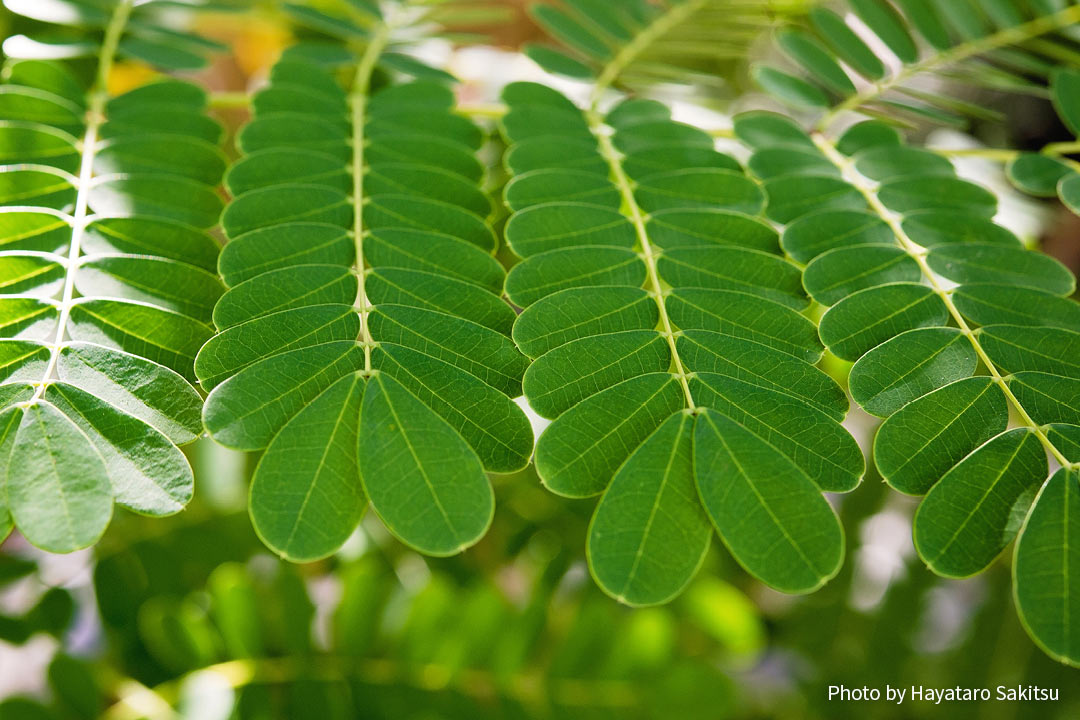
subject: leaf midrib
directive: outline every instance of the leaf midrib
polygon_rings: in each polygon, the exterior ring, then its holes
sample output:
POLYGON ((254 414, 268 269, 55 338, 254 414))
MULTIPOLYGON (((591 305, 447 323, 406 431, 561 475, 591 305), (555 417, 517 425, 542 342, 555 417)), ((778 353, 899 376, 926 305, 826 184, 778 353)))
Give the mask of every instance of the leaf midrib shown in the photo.
POLYGON ((355 247, 355 270, 358 277, 358 291, 357 302, 360 318, 364 359, 364 373, 369 376, 372 371, 371 350, 375 343, 370 331, 368 320, 372 306, 366 293, 366 275, 363 245, 365 234, 363 222, 365 126, 370 87, 377 61, 389 42, 392 29, 390 23, 384 21, 379 23, 359 62, 347 100, 351 110, 352 132, 352 155, 351 170, 353 178, 353 232, 355 247))
MULTIPOLYGON (((880 199, 878 193, 879 187, 860 173, 851 161, 840 152, 835 143, 820 132, 813 132, 812 140, 825 157, 841 171, 842 177, 864 197, 872 212, 889 226, 901 247, 918 265, 932 292, 940 298, 963 335, 967 337, 979 358, 986 367, 993 384, 997 385, 1006 397, 1008 404, 1016 410, 1021 426, 1031 429, 1046 449, 1062 467, 1072 470, 1080 469, 1080 463, 1070 462, 1066 456, 1049 438, 1045 431, 1031 416, 1012 391, 1004 376, 983 347, 979 339, 955 304, 951 291, 947 290, 929 265, 921 246, 912 239, 903 227, 903 216, 889 209, 880 199)), ((1071 10, 1080 15, 1080 6, 1074 6, 1071 10)))
POLYGON ((50 359, 33 395, 24 405, 33 406, 42 400, 46 387, 55 376, 60 349, 64 342, 75 290, 75 277, 78 270, 82 239, 89 220, 88 198, 98 144, 98 133, 105 120, 105 109, 108 98, 108 82, 121 37, 135 0, 119 0, 105 29, 94 82, 90 92, 86 116, 86 127, 81 142, 82 151, 74 212, 71 216, 72 235, 69 247, 67 268, 56 332, 50 351, 50 359))
POLYGON ((892 77, 875 82, 863 91, 852 96, 826 113, 818 123, 816 129, 822 131, 828 129, 836 119, 846 111, 858 109, 884 96, 888 91, 921 74, 963 61, 986 53, 1044 35, 1080 21, 1080 6, 1071 6, 1052 14, 1044 15, 1021 25, 1012 26, 986 36, 957 45, 943 52, 938 52, 918 62, 906 65, 892 77))

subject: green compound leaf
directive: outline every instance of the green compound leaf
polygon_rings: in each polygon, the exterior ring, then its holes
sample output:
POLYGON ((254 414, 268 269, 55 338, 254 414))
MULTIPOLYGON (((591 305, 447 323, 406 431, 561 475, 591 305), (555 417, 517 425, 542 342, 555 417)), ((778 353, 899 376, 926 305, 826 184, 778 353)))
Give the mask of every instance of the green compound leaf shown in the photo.
MULTIPOLYGON (((194 366, 202 386, 211 390, 204 409, 204 423, 215 441, 242 450, 266 450, 254 474, 249 509, 257 532, 270 548, 293 561, 310 561, 334 553, 354 531, 367 503, 402 542, 431 555, 453 555, 479 540, 490 522, 494 500, 485 472, 513 472, 527 465, 534 441, 529 421, 512 399, 520 394, 527 361, 509 338, 515 312, 500 296, 506 275, 493 256, 497 242, 487 222, 492 206, 480 187, 483 171, 475 156, 483 141, 479 128, 453 112, 454 94, 443 83, 424 80, 371 88, 383 44, 371 40, 364 55, 353 59, 354 82, 343 89, 332 71, 289 53, 272 69, 270 85, 253 97, 254 117, 237 138, 244 155, 229 172, 228 185, 236 195, 221 220, 230 240, 219 267, 229 287, 212 312, 218 332, 201 350, 194 366)), ((378 21, 371 31, 388 32, 378 21)))
POLYGON ((675 2, 655 3, 639 0, 612 3, 601 0, 567 0, 557 3, 546 0, 530 6, 530 16, 561 48, 527 45, 524 53, 549 73, 586 81, 598 79, 610 86, 637 88, 672 82, 689 82, 691 78, 730 72, 735 63, 729 59, 744 56, 749 50, 756 32, 731 32, 731 27, 752 28, 764 26, 785 9, 754 3, 734 2, 730 0, 679 0, 675 2))
POLYGON ((820 133, 810 135, 772 115, 754 113, 735 118, 736 136, 755 149, 748 166, 772 165, 777 151, 800 154, 795 167, 814 170, 771 177, 765 186, 772 218, 785 223, 780 244, 795 260, 807 263, 802 280, 809 295, 826 307, 819 325, 820 340, 836 357, 853 362, 848 379, 851 396, 863 409, 884 419, 873 440, 874 460, 883 478, 898 492, 925 496, 917 512, 914 532, 917 551, 931 569, 947 577, 964 577, 983 571, 1009 546, 1023 524, 1051 539, 1029 555, 1021 541, 1016 550, 1017 567, 1035 568, 1043 555, 1054 557, 1038 570, 1015 573, 1014 587, 1028 631, 1051 655, 1071 664, 1080 661, 1074 646, 1063 645, 1071 599, 1057 590, 1046 593, 1045 572, 1059 591, 1080 581, 1060 525, 1063 477, 1075 482, 1075 463, 1080 454, 1080 306, 1069 297, 1077 287, 1072 273, 1053 258, 1025 249, 1012 233, 991 221, 997 201, 989 191, 958 179, 943 158, 904 146, 896 133, 872 122, 853 127, 837 143, 820 133), (1048 474, 1047 454, 1064 470, 1043 487, 1053 498, 1054 512, 1031 502, 1048 474))
MULTIPOLYGON (((971 0, 847 0, 833 9, 811 8, 808 27, 783 27, 776 35, 777 48, 791 60, 795 73, 769 69, 755 74, 759 86, 779 100, 801 110, 807 107, 820 111, 819 128, 826 129, 850 111, 901 127, 927 121, 963 127, 969 118, 1001 121, 1004 117, 982 105, 957 99, 954 93, 926 91, 927 79, 951 78, 970 86, 997 91, 1045 94, 1048 76, 1052 78, 1054 102, 1068 127, 1080 134, 1080 108, 1075 99, 1080 83, 1073 58, 1063 58, 1055 49, 1059 43, 1068 43, 1080 12, 1071 1, 971 0), (854 83, 848 72, 863 76, 854 83)), ((852 147, 842 144, 845 154, 852 147)), ((1035 168, 1029 165, 1021 175, 1035 168)))
MULTIPOLYGON (((9 59, 0 93, 0 155, 20 169, 5 173, 0 184, 0 412, 13 423, 4 437, 4 475, 0 479, 14 525, 31 543, 55 552, 68 552, 94 544, 110 521, 114 501, 138 514, 161 516, 181 512, 193 495, 193 472, 179 447, 201 435, 200 396, 192 385, 194 355, 211 334, 211 310, 224 289, 214 272, 219 246, 204 229, 215 225, 222 206, 215 191, 224 169, 217 123, 205 117, 206 93, 185 81, 161 79, 110 99, 105 74, 116 56, 138 46, 166 56, 174 39, 156 28, 144 10, 123 2, 107 6, 58 3, 37 6, 13 2, 12 10, 45 22, 77 25, 104 42, 87 45, 99 69, 89 89, 72 69, 57 61, 9 59)), ((202 53, 190 55, 183 68, 202 64, 202 53)), ((178 65, 146 57, 154 66, 171 70, 178 65)))
MULTIPOLYGON (((814 365, 823 353, 812 323, 799 313, 809 305, 798 267, 780 255, 777 234, 762 217, 765 191, 712 148, 712 140, 696 129, 670 120, 670 113, 658 103, 627 99, 606 115, 583 111, 549 88, 517 82, 503 92, 509 109, 501 124, 509 144, 505 164, 514 174, 505 197, 513 213, 505 228, 508 245, 522 260, 507 277, 509 299, 524 308, 513 329, 514 342, 534 361, 524 373, 523 390, 533 410, 553 421, 537 442, 535 467, 551 491, 569 497, 602 496, 594 514, 587 547, 591 571, 604 591, 630 605, 660 604, 677 595, 693 576, 708 545, 708 514, 736 558, 753 574, 785 592, 807 592, 833 575, 843 550, 838 525, 821 493, 853 490, 864 472, 862 452, 840 423, 849 407, 844 392, 814 365), (775 492, 794 482, 822 513, 810 534, 770 494, 750 523, 735 523, 716 505, 721 488, 739 484, 749 495, 763 481, 775 492), (777 532, 790 534, 776 573, 758 539, 777 532), (659 168, 657 147, 689 164, 679 169, 659 168), (729 460, 720 460, 717 443, 732 443, 729 460), (707 417, 720 430, 702 434, 707 417), (564 187, 573 193, 573 201, 559 200, 564 187), (715 470, 701 470, 698 459, 704 457, 715 470), (768 518, 774 511, 784 515, 778 525, 768 518), (837 531, 822 530, 822 517, 837 531)), ((754 127, 764 141, 786 130, 781 122, 754 127)))

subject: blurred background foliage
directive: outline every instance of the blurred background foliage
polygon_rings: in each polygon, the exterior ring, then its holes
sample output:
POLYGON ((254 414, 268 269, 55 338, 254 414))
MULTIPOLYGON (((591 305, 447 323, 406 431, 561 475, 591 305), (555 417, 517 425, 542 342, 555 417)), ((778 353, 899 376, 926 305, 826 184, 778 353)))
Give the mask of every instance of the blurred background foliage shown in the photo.
MULTIPOLYGON (((544 491, 532 471, 494 478, 499 511, 486 539, 460 557, 433 560, 406 550, 369 515, 341 553, 318 563, 294 565, 275 559, 255 536, 245 511, 247 484, 255 460, 202 440, 186 449, 196 470, 197 498, 179 517, 148 520, 124 513, 94 550, 61 557, 42 554, 14 535, 0 547, 0 720, 168 719, 463 720, 546 718, 862 720, 882 718, 1063 720, 1080 716, 1079 671, 1052 662, 1029 641, 1012 610, 1008 558, 970 581, 942 580, 925 569, 912 551, 910 527, 914 502, 890 492, 874 475, 838 505, 847 536, 847 561, 840 575, 813 596, 784 597, 751 580, 715 542, 702 573, 685 594, 669 606, 632 610, 610 601, 588 577, 582 553, 592 503, 563 500, 544 491), (828 685, 986 687, 1038 684, 1062 689, 1057 704, 869 704, 828 702, 828 685)), ((300 36, 271 1, 249 12, 207 12, 197 29, 232 49, 192 77, 214 92, 215 114, 233 131, 245 120, 244 92, 259 82, 281 49, 300 36)), ((460 96, 480 109, 522 68, 539 73, 516 49, 546 40, 525 11, 526 0, 503 0, 461 27, 461 40, 480 32, 496 50, 454 52, 447 42, 423 49, 427 60, 445 64, 466 80, 460 96)), ((1063 133, 1049 104, 1030 99, 1009 104, 990 94, 972 101, 997 104, 1010 118, 1004 129, 974 126, 967 141, 999 142, 1004 131, 1018 147, 1041 147, 1063 133)), ((710 79, 691 92, 692 105, 730 111, 768 102, 745 97, 747 58, 705 53, 692 58, 700 77, 710 79)), ((1012 202, 1025 236, 1078 270, 1077 220, 1068 212, 1012 202)), ((150 80, 150 69, 125 61, 114 68, 110 90, 121 92, 150 80)), ((777 19, 804 11, 813 0, 762 0, 777 19)), ((31 21, 0 13, 0 30, 5 36, 34 29, 31 21)), ((869 419, 853 411, 853 429, 862 442, 870 436, 869 419)), ((767 52, 769 26, 754 45, 767 52)), ((829 369, 842 378, 847 368, 838 362, 829 369)))

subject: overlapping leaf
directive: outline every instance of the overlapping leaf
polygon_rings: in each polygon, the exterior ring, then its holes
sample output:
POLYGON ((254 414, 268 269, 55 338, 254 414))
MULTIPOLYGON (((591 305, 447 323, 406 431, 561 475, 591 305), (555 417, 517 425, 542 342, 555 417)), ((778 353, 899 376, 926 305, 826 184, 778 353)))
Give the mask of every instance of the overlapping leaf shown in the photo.
POLYGON ((938 155, 901 144, 898 137, 873 120, 855 127, 835 143, 821 136, 810 137, 779 116, 757 113, 736 118, 736 133, 761 153, 790 153, 792 173, 767 179, 768 214, 787 223, 781 242, 787 253, 807 265, 803 280, 808 294, 828 308, 820 322, 820 335, 828 350, 853 363, 849 386, 853 398, 869 413, 885 418, 874 441, 874 459, 884 479, 900 492, 925 496, 915 519, 915 545, 928 566, 946 576, 968 576, 984 570, 1022 532, 1017 546, 1015 583, 1020 613, 1036 640, 1067 661, 1076 662, 1078 601, 1067 589, 1079 580, 1073 549, 1053 541, 1079 520, 1069 496, 1075 483, 1073 439, 1080 433, 1080 366, 1077 362, 1080 309, 1068 297, 1076 290, 1073 275, 1053 258, 1025 249, 1010 232, 993 223, 995 196, 959 178, 938 155), (1047 452, 1066 469, 1048 482, 1047 452), (823 160, 834 169, 822 172, 823 160))
POLYGON ((549 72, 577 79, 598 80, 606 85, 634 87, 666 82, 714 83, 740 63, 753 42, 776 17, 792 9, 789 4, 767 0, 751 3, 728 0, 623 0, 615 3, 604 0, 562 0, 558 3, 545 1, 531 6, 531 17, 561 46, 533 45, 525 47, 526 54, 549 72))
MULTIPOLYGON (((192 386, 194 354, 211 335, 211 309, 223 289, 214 271, 218 247, 205 230, 216 224, 222 206, 214 190, 225 167, 217 145, 221 129, 203 114, 206 97, 200 89, 180 81, 160 80, 110 99, 104 89, 113 53, 124 51, 124 30, 139 24, 128 3, 106 6, 61 3, 9 3, 9 8, 39 19, 105 28, 97 81, 87 90, 63 64, 40 60, 9 60, 0 90, 0 320, 0 474, 7 514, 30 542, 52 551, 69 551, 92 544, 108 525, 114 502, 143 515, 167 515, 183 509, 193 493, 192 471, 179 447, 201 434, 199 395, 192 386)), ((4 535, 12 524, 0 521, 4 535)))
POLYGON ((678 593, 693 576, 711 540, 710 519, 737 560, 763 581, 789 592, 809 592, 829 579, 842 561, 841 527, 822 493, 854 489, 864 471, 860 449, 840 424, 848 405, 841 388, 813 365, 822 353, 811 322, 799 312, 808 306, 798 268, 780 255, 777 233, 762 216, 765 194, 732 158, 716 151, 706 132, 672 121, 667 110, 656 102, 628 99, 605 116, 581 110, 554 90, 534 84, 513 84, 503 92, 509 111, 501 123, 510 145, 505 161, 513 177, 504 194, 514 213, 506 227, 507 243, 523 259, 506 278, 509 299, 524 309, 514 327, 514 341, 534 361, 524 375, 523 389, 533 409, 553 421, 540 438, 536 453, 536 469, 549 489, 567 497, 601 496, 588 539, 589 566, 601 587, 631 605, 664 602, 678 593))
POLYGON ((8 58, 43 60, 92 58, 100 54, 106 41, 104 32, 120 7, 126 18, 115 39, 116 45, 108 50, 119 58, 141 62, 165 70, 190 70, 205 67, 207 52, 225 50, 224 46, 199 35, 170 27, 168 21, 169 14, 190 12, 199 2, 173 3, 154 1, 137 3, 124 0, 49 0, 43 3, 32 0, 4 0, 4 6, 13 13, 47 24, 45 30, 29 35, 17 35, 7 38, 3 44, 3 52, 8 58), (78 32, 55 29, 55 25, 78 28, 78 32))
POLYGON ((484 139, 475 125, 453 112, 454 95, 447 86, 424 80, 370 90, 373 70, 382 60, 388 29, 378 21, 367 33, 368 51, 352 63, 353 84, 343 90, 329 67, 314 63, 306 47, 293 48, 273 69, 270 84, 253 98, 254 118, 238 135, 243 158, 228 172, 227 185, 235 196, 222 218, 229 239, 219 268, 228 288, 213 312, 219 332, 200 352, 195 369, 209 395, 204 412, 205 426, 218 442, 242 450, 265 450, 253 478, 249 505, 255 528, 270 547, 289 559, 306 560, 333 553, 353 532, 368 502, 394 535, 423 552, 451 555, 481 538, 493 514, 493 495, 485 472, 517 471, 528 463, 533 439, 529 422, 512 399, 519 395, 526 362, 509 337, 515 314, 500 296, 505 272, 493 257, 497 240, 485 221, 492 207, 479 186, 484 170, 475 155, 484 139))
POLYGON ((1074 43, 1068 32, 1080 19, 1080 6, 1073 0, 1030 2, 1023 0, 848 0, 846 9, 814 8, 804 26, 790 26, 777 34, 777 46, 794 68, 793 73, 768 64, 756 68, 757 80, 764 89, 790 105, 825 112, 824 124, 844 110, 856 110, 892 123, 928 121, 962 125, 966 118, 996 118, 994 111, 951 94, 923 88, 916 80, 925 74, 996 90, 1044 96, 1051 72, 1060 63, 1076 65, 1076 53, 1060 51, 1074 43))

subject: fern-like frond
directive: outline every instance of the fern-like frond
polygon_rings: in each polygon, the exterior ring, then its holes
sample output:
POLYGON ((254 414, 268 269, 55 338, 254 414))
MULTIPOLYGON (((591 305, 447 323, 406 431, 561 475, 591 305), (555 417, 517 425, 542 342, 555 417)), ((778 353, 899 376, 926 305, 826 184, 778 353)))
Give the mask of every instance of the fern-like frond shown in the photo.
POLYGON ((558 4, 536 4, 531 9, 534 19, 564 47, 532 46, 525 48, 525 53, 549 72, 592 82, 598 87, 635 88, 663 82, 677 83, 698 82, 713 83, 740 63, 755 40, 776 22, 776 16, 789 14, 793 4, 771 0, 664 0, 660 2, 637 0, 610 2, 603 0, 564 0, 558 4))
POLYGON ((717 151, 708 133, 671 120, 669 110, 657 102, 629 99, 603 115, 596 104, 584 112, 552 88, 514 83, 503 94, 509 110, 501 122, 510 146, 505 163, 514 176, 504 196, 514 213, 506 226, 507 243, 523 260, 510 271, 506 288, 511 301, 525 308, 514 327, 515 342, 533 360, 522 385, 533 409, 554 421, 538 440, 536 471, 549 489, 567 497, 601 496, 587 538, 590 567, 600 586, 621 601, 638 605, 665 602, 679 593, 697 572, 715 527, 733 555, 750 573, 788 593, 812 591, 838 571, 843 553, 842 530, 822 491, 845 492, 857 486, 863 471, 862 452, 840 424, 848 404, 841 387, 814 366, 822 352, 812 323, 799 312, 808 306, 797 267, 782 257, 776 232, 762 217, 765 195, 732 158, 717 151))
POLYGON ((1075 26, 1080 20, 1080 6, 1073 0, 895 0, 848 0, 851 16, 843 17, 825 7, 812 10, 806 27, 791 26, 778 33, 778 45, 798 69, 797 75, 768 65, 756 68, 756 79, 767 90, 787 103, 821 112, 818 128, 825 129, 836 119, 850 110, 895 123, 917 120, 963 124, 968 116, 986 116, 987 109, 917 84, 924 75, 958 80, 972 86, 1045 96, 1050 74, 1059 65, 1077 65, 1075 26), (873 32, 873 43, 862 31, 873 32))
POLYGON ((103 26, 94 85, 87 90, 65 66, 52 61, 18 60, 7 63, 0 93, 0 271, 3 281, 0 299, 0 462, 7 506, 0 509, 0 537, 15 525, 31 543, 52 551, 69 551, 92 544, 107 527, 114 502, 141 514, 166 515, 182 510, 192 495, 192 471, 178 447, 201 434, 199 395, 190 384, 195 353, 211 334, 211 308, 223 289, 214 272, 218 246, 204 230, 216 224, 222 203, 214 192, 226 165, 217 146, 222 128, 204 115, 205 93, 190 84, 165 79, 110 99, 106 89, 112 63, 135 33, 149 32, 131 2, 123 0, 112 5, 8 2, 8 8, 41 19, 103 26))
POLYGON ((333 553, 352 534, 368 502, 394 535, 422 552, 452 555, 479 540, 492 519, 493 494, 485 473, 518 471, 527 464, 534 440, 528 420, 511 398, 519 395, 526 362, 509 339, 515 313, 500 297, 505 272, 493 257, 498 241, 486 221, 493 208, 480 187, 485 171, 476 156, 485 139, 474 123, 454 113, 452 89, 430 80, 375 86, 376 71, 415 19, 407 3, 355 34, 364 50, 350 62, 344 89, 328 66, 315 64, 309 46, 293 47, 273 69, 270 85, 253 98, 254 118, 238 136, 243 158, 228 172, 227 185, 234 196, 222 220, 229 240, 219 266, 229 289, 213 312, 219 332, 201 351, 195 368, 209 395, 203 416, 208 430, 222 445, 265 452, 253 478, 250 510, 257 532, 276 551, 289 559, 306 560, 333 553))
POLYGON ((199 1, 183 4, 152 0, 129 3, 131 7, 113 44, 108 40, 108 31, 115 16, 116 0, 50 0, 44 3, 33 0, 4 0, 4 6, 13 13, 45 24, 47 29, 28 35, 15 35, 4 40, 3 50, 6 57, 20 59, 53 60, 99 57, 106 51, 118 58, 142 62, 161 70, 190 70, 202 68, 207 64, 207 54, 227 49, 218 43, 191 32, 170 26, 170 21, 175 21, 178 8, 182 17, 200 6, 199 1), (57 25, 66 28, 58 31, 57 25))
POLYGON ((1080 596, 1069 590, 1080 581, 1080 551, 1066 539, 1080 527, 1078 473, 1080 429, 1080 305, 1067 297, 1076 289, 1072 273, 1052 258, 1024 248, 1014 235, 993 222, 998 203, 991 192, 957 177, 950 163, 936 154, 904 145, 896 131, 873 120, 855 126, 836 141, 820 133, 808 135, 787 119, 764 112, 736 117, 735 134, 757 150, 750 167, 781 169, 765 179, 769 216, 785 225, 781 241, 786 252, 806 266, 803 281, 810 296, 828 308, 820 322, 820 335, 829 351, 853 363, 848 383, 852 396, 867 412, 885 418, 874 441, 874 461, 885 480, 900 492, 924 497, 915 519, 915 546, 928 567, 945 576, 962 577, 981 572, 1019 535, 1015 552, 1015 590, 1019 612, 1033 638, 1058 660, 1080 662, 1080 596), (1047 454, 1062 468, 1048 480, 1047 454))

